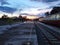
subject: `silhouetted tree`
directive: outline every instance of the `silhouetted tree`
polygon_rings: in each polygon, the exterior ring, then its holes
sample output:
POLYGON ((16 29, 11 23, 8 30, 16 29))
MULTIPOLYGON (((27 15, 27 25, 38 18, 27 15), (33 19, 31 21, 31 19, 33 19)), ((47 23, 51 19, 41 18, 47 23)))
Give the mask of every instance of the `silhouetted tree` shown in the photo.
POLYGON ((54 7, 52 11, 49 13, 52 14, 59 13, 60 11, 60 7, 54 7))
POLYGON ((19 15, 20 22, 21 21, 23 21, 23 19, 21 15, 19 15))
POLYGON ((8 16, 4 14, 2 17, 3 18, 8 18, 8 16))
POLYGON ((22 18, 21 14, 20 16, 19 14, 19 18, 22 18))
POLYGON ((46 12, 45 15, 48 16, 50 15, 49 12, 46 12))

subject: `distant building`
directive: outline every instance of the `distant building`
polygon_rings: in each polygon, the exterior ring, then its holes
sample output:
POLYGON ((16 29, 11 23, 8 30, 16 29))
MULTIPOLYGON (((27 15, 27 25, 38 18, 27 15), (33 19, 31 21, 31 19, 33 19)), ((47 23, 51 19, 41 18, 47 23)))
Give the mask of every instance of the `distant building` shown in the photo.
POLYGON ((55 13, 57 14, 53 14, 45 18, 44 20, 60 20, 60 13, 55 13))
POLYGON ((53 14, 49 17, 52 19, 56 20, 60 20, 60 13, 55 13, 57 14, 53 14))

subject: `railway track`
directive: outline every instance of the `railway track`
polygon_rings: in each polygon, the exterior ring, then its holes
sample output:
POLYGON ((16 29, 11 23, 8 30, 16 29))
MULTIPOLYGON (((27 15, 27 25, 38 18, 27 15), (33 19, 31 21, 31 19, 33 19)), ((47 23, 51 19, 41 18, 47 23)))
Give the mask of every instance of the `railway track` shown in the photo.
POLYGON ((40 23, 34 23, 35 25, 36 33, 37 35, 38 45, 60 45, 60 32, 59 34, 58 30, 54 30, 49 28, 48 27, 43 25, 40 23))
POLYGON ((20 25, 16 27, 14 27, 10 29, 9 28, 6 32, 5 30, 4 33, 0 35, 0 45, 38 45, 37 40, 36 32, 34 27, 34 23, 28 23, 30 22, 26 23, 23 23, 20 25))

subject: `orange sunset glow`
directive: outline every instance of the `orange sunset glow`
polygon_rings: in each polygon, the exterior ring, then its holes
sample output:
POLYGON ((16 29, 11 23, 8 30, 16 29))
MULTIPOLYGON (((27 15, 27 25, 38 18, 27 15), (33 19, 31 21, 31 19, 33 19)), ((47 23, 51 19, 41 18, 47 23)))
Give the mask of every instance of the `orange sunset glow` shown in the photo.
POLYGON ((37 16, 27 16, 28 19, 32 19, 39 18, 37 16))

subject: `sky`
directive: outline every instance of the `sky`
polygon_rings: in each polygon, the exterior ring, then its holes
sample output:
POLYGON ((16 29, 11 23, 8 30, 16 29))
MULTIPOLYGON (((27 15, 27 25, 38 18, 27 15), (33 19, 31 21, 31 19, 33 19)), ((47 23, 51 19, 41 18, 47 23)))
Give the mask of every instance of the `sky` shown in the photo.
POLYGON ((6 6, 18 9, 19 10, 13 13, 17 13, 19 11, 22 11, 18 13, 24 13, 35 14, 33 15, 37 14, 36 15, 39 13, 49 11, 51 11, 51 9, 47 9, 55 6, 60 6, 59 3, 60 5, 60 0, 0 0, 0 3, 2 3, 3 1, 4 5, 2 6, 6 6), (40 9, 45 9, 43 10, 38 10, 40 9), (6 3, 5 4, 5 2, 6 2, 6 3), (20 10, 20 9, 21 9, 22 10, 20 10), (47 11, 45 11, 45 10, 46 10, 47 11))
POLYGON ((38 2, 27 0, 17 0, 19 1, 15 0, 7 0, 8 3, 10 3, 10 5, 4 5, 7 6, 17 8, 40 8, 38 7, 43 8, 49 7, 47 6, 48 4, 42 2, 38 2))
POLYGON ((5 6, 16 8, 19 8, 17 9, 22 8, 24 9, 25 8, 41 8, 39 9, 47 8, 51 6, 55 6, 59 4, 60 4, 60 0, 5 0, 11 5, 6 5, 5 3, 5 6))

